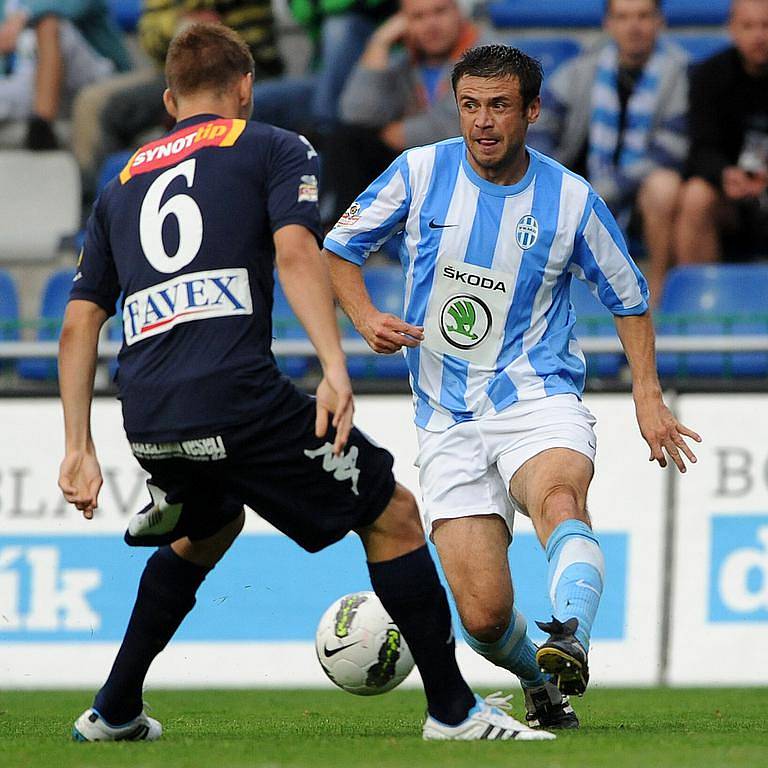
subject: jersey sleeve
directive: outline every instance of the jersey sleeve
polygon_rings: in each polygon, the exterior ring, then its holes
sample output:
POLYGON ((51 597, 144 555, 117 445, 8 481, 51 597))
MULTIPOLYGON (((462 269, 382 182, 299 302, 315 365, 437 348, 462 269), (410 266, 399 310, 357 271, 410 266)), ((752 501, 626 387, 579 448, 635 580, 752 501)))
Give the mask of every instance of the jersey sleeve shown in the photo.
POLYGON ((103 216, 103 195, 97 202, 87 223, 86 234, 69 299, 85 300, 96 304, 106 311, 109 317, 115 314, 116 306, 121 290, 115 265, 103 216))
POLYGON ((356 199, 325 238, 324 248, 357 265, 363 264, 370 254, 376 251, 389 239, 404 228, 410 204, 410 194, 407 155, 401 155, 356 199))
POLYGON ((644 277, 630 256, 622 232, 603 200, 592 191, 589 197, 582 221, 575 238, 573 257, 570 264, 570 271, 577 277, 587 283, 591 291, 609 311, 616 315, 640 315, 648 310, 648 287, 644 277))
POLYGON ((312 232, 319 244, 322 240, 320 218, 318 203, 318 182, 319 166, 317 153, 307 139, 296 134, 284 131, 276 131, 270 156, 267 185, 268 210, 271 229, 273 233, 286 225, 295 224, 303 226, 312 232))

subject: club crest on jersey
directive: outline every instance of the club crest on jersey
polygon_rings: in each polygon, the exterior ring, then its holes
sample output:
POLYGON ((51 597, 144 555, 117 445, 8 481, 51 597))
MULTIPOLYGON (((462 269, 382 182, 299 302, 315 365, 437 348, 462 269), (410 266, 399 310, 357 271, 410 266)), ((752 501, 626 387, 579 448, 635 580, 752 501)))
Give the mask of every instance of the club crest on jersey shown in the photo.
POLYGON ((525 215, 519 221, 516 228, 516 239, 517 243, 521 249, 526 250, 532 247, 537 241, 539 229, 538 223, 535 217, 531 215, 525 215))
POLYGON ((468 350, 477 347, 488 335, 492 326, 492 316, 489 308, 482 300, 475 296, 468 294, 461 294, 450 297, 443 305, 440 314, 440 329, 444 339, 452 346, 462 350, 468 350))
POLYGON ((248 273, 244 267, 204 271, 178 275, 172 279, 129 295, 124 301, 123 322, 125 341, 128 346, 165 332, 182 323, 219 317, 243 315, 249 315, 253 313, 248 273))

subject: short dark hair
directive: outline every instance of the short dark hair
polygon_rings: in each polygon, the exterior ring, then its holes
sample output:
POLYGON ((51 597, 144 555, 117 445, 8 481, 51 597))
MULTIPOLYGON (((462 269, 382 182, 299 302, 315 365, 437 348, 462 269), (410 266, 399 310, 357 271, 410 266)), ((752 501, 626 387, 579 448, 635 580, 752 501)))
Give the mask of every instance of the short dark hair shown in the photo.
POLYGON ((166 82, 173 96, 184 96, 202 91, 224 92, 243 75, 254 72, 254 61, 251 51, 241 37, 229 28, 217 23, 201 23, 192 24, 185 28, 171 41, 165 63, 166 82))
POLYGON ((516 48, 500 44, 491 44, 468 49, 452 69, 452 84, 455 95, 459 80, 465 76, 471 76, 484 78, 503 77, 517 77, 524 107, 528 107, 535 98, 539 95, 542 81, 542 68, 540 62, 516 48))
MULTIPOLYGON (((604 12, 603 16, 607 16, 610 11, 613 0, 605 0, 604 12)), ((653 0, 656 7, 657 11, 662 12, 662 4, 663 0, 653 0)))

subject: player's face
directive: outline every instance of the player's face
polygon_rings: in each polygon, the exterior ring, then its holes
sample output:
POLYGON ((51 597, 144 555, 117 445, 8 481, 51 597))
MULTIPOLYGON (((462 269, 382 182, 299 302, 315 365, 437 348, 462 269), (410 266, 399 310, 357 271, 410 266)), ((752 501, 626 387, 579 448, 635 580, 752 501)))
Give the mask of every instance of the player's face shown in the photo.
POLYGON ((402 0, 401 7, 407 21, 407 34, 409 43, 429 58, 443 58, 449 56, 457 44, 461 29, 462 17, 455 0, 402 0))
POLYGON ((492 180, 507 169, 512 168, 519 162, 522 156, 528 126, 539 118, 540 100, 537 96, 530 105, 524 107, 518 77, 504 77, 484 78, 464 75, 457 84, 456 93, 462 133, 473 166, 482 176, 491 171, 492 180))
POLYGON ((768 67, 768 0, 739 0, 733 5, 729 28, 730 32, 735 45, 750 68, 755 69, 763 69, 768 67))
POLYGON ((612 0, 605 19, 605 28, 618 47, 620 58, 632 61, 642 61, 649 57, 655 46, 657 38, 663 26, 663 19, 653 0, 612 0))

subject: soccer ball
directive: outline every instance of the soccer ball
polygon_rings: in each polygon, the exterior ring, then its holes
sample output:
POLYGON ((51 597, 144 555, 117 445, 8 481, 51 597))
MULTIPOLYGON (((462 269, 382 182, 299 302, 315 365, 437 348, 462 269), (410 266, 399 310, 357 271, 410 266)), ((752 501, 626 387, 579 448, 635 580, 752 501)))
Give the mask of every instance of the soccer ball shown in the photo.
POLYGON ((376 595, 369 590, 345 595, 334 602, 321 617, 316 634, 315 645, 318 658, 323 669, 332 682, 346 691, 358 695, 376 695, 389 691, 401 683, 413 669, 414 662, 405 640, 376 595))

